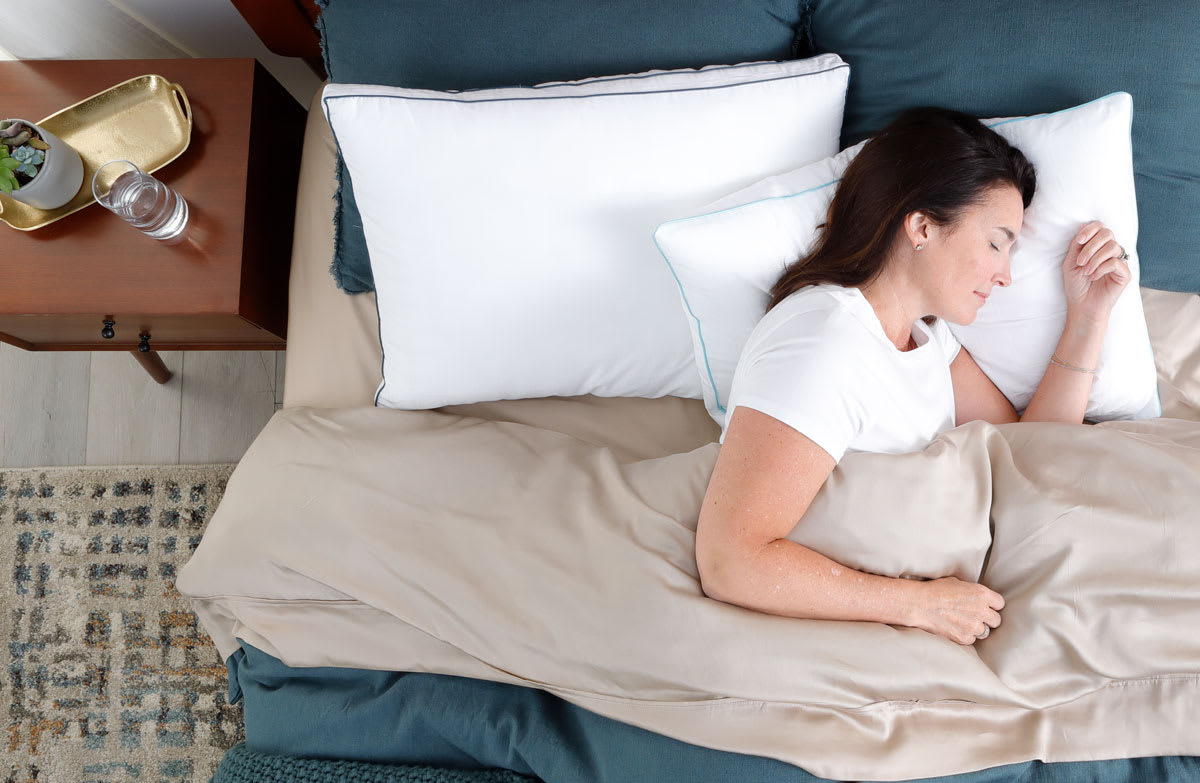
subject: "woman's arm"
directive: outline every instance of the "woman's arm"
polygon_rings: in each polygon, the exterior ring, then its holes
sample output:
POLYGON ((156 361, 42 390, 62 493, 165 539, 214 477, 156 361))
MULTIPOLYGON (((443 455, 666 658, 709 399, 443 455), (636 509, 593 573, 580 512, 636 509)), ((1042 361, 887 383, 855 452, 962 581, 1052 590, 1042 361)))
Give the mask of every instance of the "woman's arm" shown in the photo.
MULTIPOLYGON (((1020 421, 1054 421, 1078 423, 1083 421, 1094 376, 1112 307, 1131 278, 1130 271, 1122 256, 1123 250, 1109 230, 1096 220, 1083 226, 1070 243, 1063 264, 1063 278, 1068 310, 1065 326, 1050 363, 1020 421)), ((951 366, 956 408, 956 425, 980 419, 994 423, 1018 421, 1014 408, 963 347, 951 366)))
MULTIPOLYGON (((1049 364, 1026 410, 1020 417, 1007 398, 979 367, 964 346, 950 366, 955 400, 956 426, 980 419, 994 424, 1036 421, 1082 422, 1086 411, 1093 375, 1062 367, 1053 363, 1049 364)), ((1064 362, 1083 368, 1095 368, 1107 324, 1076 323, 1069 319, 1054 353, 1064 362)))
POLYGON ((1096 367, 1107 326, 1107 319, 1102 322, 1091 322, 1077 317, 1073 320, 1070 313, 1054 355, 1062 362, 1080 369, 1071 369, 1052 362, 1048 366, 1029 404, 1021 417, 1020 421, 1053 421, 1082 423, 1086 411, 1094 374, 1080 371, 1084 369, 1092 370, 1096 367))
POLYGON ((880 622, 921 628, 964 644, 972 644, 999 624, 1003 597, 983 586, 949 577, 926 582, 885 577, 857 571, 785 538, 803 515, 836 464, 832 457, 808 438, 775 418, 749 408, 736 408, 703 502, 697 529, 696 556, 703 590, 709 597, 762 612, 798 618, 880 622))
POLYGON ((1041 382, 1023 416, 1021 421, 1062 421, 1081 422, 1085 414, 1089 395, 1112 308, 1132 277, 1122 248, 1111 231, 1097 220, 1083 225, 1069 244, 1062 267, 1063 280, 1068 312, 1063 333, 1041 382))

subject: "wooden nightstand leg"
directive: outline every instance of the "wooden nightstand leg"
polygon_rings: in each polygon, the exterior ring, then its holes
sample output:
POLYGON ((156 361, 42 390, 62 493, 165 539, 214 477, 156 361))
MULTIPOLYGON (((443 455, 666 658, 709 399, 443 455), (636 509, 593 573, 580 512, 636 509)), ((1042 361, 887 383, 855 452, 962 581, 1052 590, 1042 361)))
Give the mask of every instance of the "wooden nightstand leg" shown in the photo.
POLYGON ((170 380, 172 374, 158 354, 152 350, 143 352, 138 350, 133 350, 130 352, 139 363, 150 375, 158 384, 163 384, 170 380))

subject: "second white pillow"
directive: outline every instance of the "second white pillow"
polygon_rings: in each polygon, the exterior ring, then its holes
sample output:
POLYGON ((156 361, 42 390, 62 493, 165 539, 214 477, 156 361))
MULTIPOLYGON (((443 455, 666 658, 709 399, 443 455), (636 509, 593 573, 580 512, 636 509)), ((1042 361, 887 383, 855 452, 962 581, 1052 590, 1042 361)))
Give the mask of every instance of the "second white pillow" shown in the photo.
MULTIPOLYGON (((1133 101, 1128 93, 1115 93, 1095 101, 1053 114, 982 120, 1025 154, 1037 169, 1038 187, 1011 258, 1013 285, 995 289, 971 326, 949 324, 955 335, 1018 410, 1023 410, 1035 391, 1065 324, 1066 302, 1061 279, 1061 265, 1068 243, 1082 224, 1094 219, 1103 221, 1128 251, 1133 279, 1114 306, 1085 416, 1093 421, 1159 416, 1155 367, 1140 296, 1136 243, 1138 227, 1129 132, 1133 101)), ((742 348, 765 310, 771 288, 789 263, 809 253, 840 178, 865 141, 830 158, 761 181, 710 204, 691 217, 668 221, 655 231, 655 241, 677 280, 707 407, 716 422, 724 427, 728 396, 742 348)))

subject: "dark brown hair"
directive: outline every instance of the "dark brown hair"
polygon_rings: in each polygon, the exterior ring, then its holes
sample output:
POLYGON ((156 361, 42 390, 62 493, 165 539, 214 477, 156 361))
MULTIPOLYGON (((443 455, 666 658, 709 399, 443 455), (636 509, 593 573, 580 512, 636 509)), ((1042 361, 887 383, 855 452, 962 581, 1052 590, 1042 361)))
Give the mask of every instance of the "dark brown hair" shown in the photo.
POLYGON ((1021 193, 1025 208, 1030 205, 1036 186, 1035 170, 1023 153, 971 115, 943 108, 921 107, 907 110, 869 141, 849 164, 838 186, 813 250, 789 265, 771 290, 768 311, 792 293, 812 284, 833 283, 847 287, 861 285, 881 272, 888 251, 906 216, 919 210, 937 225, 952 225, 967 208, 982 201, 988 189, 1009 183, 1021 193))

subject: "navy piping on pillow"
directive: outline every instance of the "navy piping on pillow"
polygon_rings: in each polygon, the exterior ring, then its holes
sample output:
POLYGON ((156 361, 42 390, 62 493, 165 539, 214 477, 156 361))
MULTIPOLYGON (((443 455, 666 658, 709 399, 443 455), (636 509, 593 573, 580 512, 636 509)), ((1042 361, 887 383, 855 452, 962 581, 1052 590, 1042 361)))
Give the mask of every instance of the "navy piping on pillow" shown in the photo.
MULTIPOLYGON (((586 95, 569 95, 521 98, 503 98, 476 100, 456 98, 419 98, 411 96, 403 96, 367 93, 332 96, 322 96, 322 102, 340 160, 342 156, 339 142, 330 117, 328 103, 331 98, 383 97, 404 100, 416 100, 467 103, 474 103, 516 101, 590 98, 610 96, 643 95, 711 90, 751 85, 818 75, 849 67, 846 63, 841 64, 819 71, 757 80, 727 85, 714 85, 706 87, 682 89, 624 93, 601 93, 586 95)), ((381 383, 373 399, 373 405, 378 408, 378 400, 386 385, 384 342, 382 338, 382 319, 379 309, 379 298, 378 287, 376 283, 376 307, 379 338, 381 349, 381 383)), ((754 64, 744 64, 726 67, 730 69, 750 67, 754 64)), ((621 77, 602 78, 608 82, 621 77)), ((646 78, 642 76, 625 78, 646 78)))
POLYGON ((714 72, 748 68, 779 61, 762 60, 735 64, 713 65, 700 68, 659 70, 652 72, 634 74, 610 75, 573 80, 545 82, 529 86, 514 85, 500 88, 491 87, 438 91, 459 94, 501 89, 531 89, 538 90, 556 87, 585 85, 625 80, 632 81, 660 77, 666 73, 673 71, 714 72))
POLYGON ((733 84, 719 85, 712 85, 704 87, 643 91, 598 93, 592 94, 495 98, 474 100, 461 98, 441 97, 400 96, 388 94, 359 93, 330 96, 323 96, 322 100, 326 105, 328 119, 328 101, 332 99, 372 97, 390 98, 412 101, 474 103, 536 101, 562 99, 572 99, 642 95, 647 95, 728 89, 783 80, 802 78, 818 75, 850 67, 844 63, 820 71, 761 79, 733 84))
POLYGON ((379 296, 376 288, 376 294, 375 301, 377 317, 377 332, 381 349, 381 361, 380 365, 381 371, 381 381, 373 398, 373 406, 378 407, 378 399, 384 388, 386 383, 386 377, 384 373, 384 369, 386 361, 384 343, 382 336, 382 319, 379 309, 379 296))

